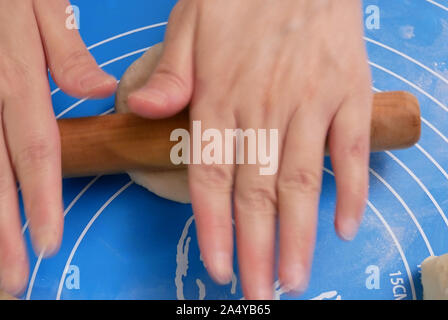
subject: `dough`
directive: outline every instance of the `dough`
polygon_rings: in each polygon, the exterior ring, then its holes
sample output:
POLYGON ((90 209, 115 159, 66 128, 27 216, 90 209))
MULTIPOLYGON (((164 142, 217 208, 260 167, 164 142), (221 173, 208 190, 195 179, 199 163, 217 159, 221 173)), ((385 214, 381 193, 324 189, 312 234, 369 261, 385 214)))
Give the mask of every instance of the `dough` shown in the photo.
MULTIPOLYGON (((167 199, 182 203, 190 203, 190 199, 188 185, 188 176, 187 169, 177 169, 179 170, 161 171, 139 171, 127 172, 133 181, 159 196, 167 199)), ((115 103, 115 110, 119 113, 125 113, 129 112, 127 104, 128 95, 143 86, 147 81, 154 70, 161 55, 163 48, 163 44, 158 44, 151 48, 139 59, 132 64, 127 70, 121 79, 117 91, 115 103)))
POLYGON ((421 272, 423 288, 424 300, 448 300, 448 254, 437 257, 433 256, 426 258, 421 265, 421 272))

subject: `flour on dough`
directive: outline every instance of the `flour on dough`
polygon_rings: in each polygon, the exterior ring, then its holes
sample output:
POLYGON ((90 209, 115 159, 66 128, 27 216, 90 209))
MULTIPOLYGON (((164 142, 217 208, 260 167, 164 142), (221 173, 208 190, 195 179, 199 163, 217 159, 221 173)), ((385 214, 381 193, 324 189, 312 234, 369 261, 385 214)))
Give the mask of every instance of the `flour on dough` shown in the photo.
MULTIPOLYGON (((127 172, 133 181, 159 196, 174 201, 182 203, 190 203, 190 199, 188 185, 188 174, 186 169, 177 169, 179 170, 159 171, 139 171, 127 172)), ((162 53, 163 47, 161 43, 151 48, 139 59, 134 62, 127 70, 121 79, 117 91, 115 105, 115 109, 117 113, 125 113, 129 112, 127 101, 129 94, 140 88, 145 84, 156 67, 159 59, 162 53)))
POLYGON ((421 265, 421 270, 424 300, 448 300, 448 254, 437 257, 433 256, 426 258, 421 265))

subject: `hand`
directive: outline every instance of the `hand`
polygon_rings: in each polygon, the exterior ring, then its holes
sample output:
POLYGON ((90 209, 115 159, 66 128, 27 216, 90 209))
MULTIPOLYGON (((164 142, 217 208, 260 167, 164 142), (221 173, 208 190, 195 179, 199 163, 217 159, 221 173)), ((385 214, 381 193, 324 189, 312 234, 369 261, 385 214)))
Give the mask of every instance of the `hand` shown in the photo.
POLYGON ((83 43, 77 31, 66 29, 66 9, 69 3, 63 0, 0 0, 0 184, 0 287, 12 295, 19 295, 25 287, 29 275, 26 249, 21 230, 16 181, 20 183, 26 215, 30 222, 30 229, 33 245, 37 255, 41 254, 45 257, 56 252, 60 244, 63 226, 62 189, 60 144, 57 124, 52 109, 47 69, 49 68, 55 81, 62 90, 71 95, 78 97, 103 97, 113 94, 117 85, 115 79, 101 71, 83 43))
POLYGON ((180 111, 191 101, 190 112, 191 120, 201 120, 203 130, 210 128, 221 130, 237 128, 246 129, 279 129, 279 168, 275 175, 259 175, 260 165, 189 165, 190 189, 200 249, 209 273, 221 284, 230 281, 232 273, 232 209, 235 216, 238 256, 243 291, 247 299, 269 299, 273 297, 275 232, 277 215, 279 222, 279 278, 284 290, 301 293, 305 290, 309 278, 314 248, 325 144, 327 138, 338 190, 335 220, 336 230, 343 239, 349 240, 354 237, 360 224, 367 197, 370 123, 372 99, 370 74, 362 34, 361 1, 347 0, 336 1, 326 0, 311 1, 301 0, 270 1, 266 0, 181 0, 173 10, 168 26, 163 55, 155 73, 143 88, 128 97, 131 110, 146 117, 157 118, 170 116, 180 111))

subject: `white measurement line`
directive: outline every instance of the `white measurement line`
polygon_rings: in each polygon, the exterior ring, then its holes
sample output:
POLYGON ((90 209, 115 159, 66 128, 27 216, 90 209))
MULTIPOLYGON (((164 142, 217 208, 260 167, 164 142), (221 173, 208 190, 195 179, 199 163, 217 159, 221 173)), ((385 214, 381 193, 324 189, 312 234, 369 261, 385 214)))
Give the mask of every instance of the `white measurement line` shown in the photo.
POLYGON ((396 54, 417 65, 430 73, 448 85, 448 79, 443 76, 443 75, 428 67, 426 65, 419 61, 402 52, 387 45, 381 42, 372 39, 364 36, 364 40, 371 43, 381 47, 396 54))
MULTIPOLYGON (((64 211, 63 215, 64 219, 69 212, 70 212, 73 207, 79 200, 87 191, 101 176, 97 176, 90 181, 77 195, 71 202, 64 211)), ((43 258, 43 251, 39 256, 35 265, 33 269, 32 276, 29 282, 27 291, 26 300, 30 300, 30 299, 34 285, 36 276, 38 271, 40 267, 41 262, 43 258)), ((22 234, 24 233, 29 223, 28 219, 22 230, 22 234)))
POLYGON ((60 300, 62 292, 64 281, 72 260, 79 246, 87 233, 93 224, 96 220, 112 202, 115 199, 124 191, 132 185, 134 181, 129 181, 107 200, 102 206, 94 215, 90 220, 81 233, 72 249, 68 258, 65 265, 59 284, 57 293, 56 300, 60 300))
POLYGON ((379 180, 383 183, 386 187, 394 196, 401 204, 411 218, 418 230, 423 239, 428 250, 431 256, 435 256, 432 248, 428 240, 426 235, 411 209, 410 209, 406 203, 396 191, 393 187, 388 184, 377 172, 370 168, 369 171, 379 180))
POLYGON ((384 72, 389 74, 407 84, 427 97, 439 106, 439 107, 448 112, 448 107, 424 90, 415 84, 403 77, 399 75, 384 67, 370 61, 368 63, 372 66, 384 72))
POLYGON ((403 168, 414 180, 426 194, 430 199, 444 221, 446 226, 448 226, 448 220, 444 212, 440 206, 431 193, 419 178, 415 175, 413 171, 408 168, 402 161, 398 159, 395 155, 388 151, 386 151, 386 155, 387 154, 403 168))
MULTIPOLYGON (((410 284, 412 296, 415 301, 416 299, 415 286, 410 268, 407 259, 398 239, 392 229, 378 209, 373 205, 371 201, 367 200, 367 204, 384 226, 387 231, 391 237, 396 247, 403 262, 410 284)), ((334 177, 334 174, 330 169, 324 168, 323 170, 334 177)))
POLYGON ((424 149, 418 144, 416 144, 415 147, 417 148, 431 161, 444 176, 448 179, 448 175, 447 173, 437 161, 424 149))
POLYGON ((448 12, 448 7, 445 6, 433 0, 425 0, 428 2, 448 12))

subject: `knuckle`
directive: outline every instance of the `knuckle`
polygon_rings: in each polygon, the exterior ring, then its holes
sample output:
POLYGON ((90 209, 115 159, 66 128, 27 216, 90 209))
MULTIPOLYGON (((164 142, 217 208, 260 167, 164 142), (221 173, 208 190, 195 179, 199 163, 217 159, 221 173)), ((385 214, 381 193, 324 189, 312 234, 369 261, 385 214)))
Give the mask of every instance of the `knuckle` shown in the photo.
POLYGON ((74 50, 68 55, 64 58, 59 68, 56 68, 56 76, 60 75, 61 76, 67 76, 76 73, 80 72, 85 69, 95 64, 92 57, 88 50, 83 48, 83 49, 74 50))
POLYGON ((214 190, 219 190, 223 192, 231 192, 233 184, 233 177, 230 169, 223 165, 202 165, 201 170, 197 170, 195 177, 196 179, 195 183, 199 184, 203 187, 208 188, 214 190))
POLYGON ((346 191, 347 195, 355 206, 357 205, 361 207, 365 205, 368 195, 368 184, 366 179, 359 179, 359 181, 355 181, 351 187, 346 191))
POLYGON ((311 103, 312 101, 316 100, 317 97, 319 97, 320 91, 320 87, 321 85, 318 77, 311 77, 304 83, 303 87, 300 91, 303 96, 302 97, 303 102, 307 104, 311 103))
POLYGON ((44 138, 32 138, 27 144, 27 145, 18 150, 15 156, 13 156, 13 162, 18 170, 34 170, 39 168, 42 164, 46 162, 53 157, 57 155, 57 145, 52 139, 44 138))
POLYGON ((274 189, 267 186, 260 185, 256 185, 248 188, 244 188, 243 192, 239 191, 235 193, 235 204, 239 212, 246 215, 266 215, 271 216, 276 214, 275 206, 277 197, 274 189))
POLYGON ((14 96, 21 95, 30 84, 31 75, 30 68, 26 63, 22 61, 0 53, 1 58, 0 61, 0 70, 1 76, 0 87, 4 96, 14 96))
POLYGON ((270 115, 274 114, 275 106, 278 105, 274 102, 273 89, 271 84, 270 87, 267 87, 262 97, 261 106, 263 111, 262 114, 264 117, 264 122, 270 115))
POLYGON ((321 181, 320 176, 317 172, 307 169, 298 168, 298 169, 293 170, 286 173, 284 172, 280 175, 278 183, 278 188, 280 192, 296 191, 305 194, 315 194, 320 192, 321 188, 321 181))
POLYGON ((168 65, 163 63, 161 63, 157 68, 154 76, 159 77, 168 83, 168 85, 169 85, 178 90, 178 92, 188 92, 189 86, 185 80, 168 65))
POLYGON ((348 144, 347 148, 346 153, 349 157, 357 159, 364 159, 368 157, 369 151, 369 145, 368 138, 364 136, 358 136, 351 142, 353 143, 348 144))
POLYGON ((361 66, 358 68, 352 68, 346 76, 348 80, 348 87, 350 91, 355 92, 360 96, 364 96, 368 97, 373 95, 371 87, 372 85, 372 79, 371 75, 370 70, 367 66, 361 66))

